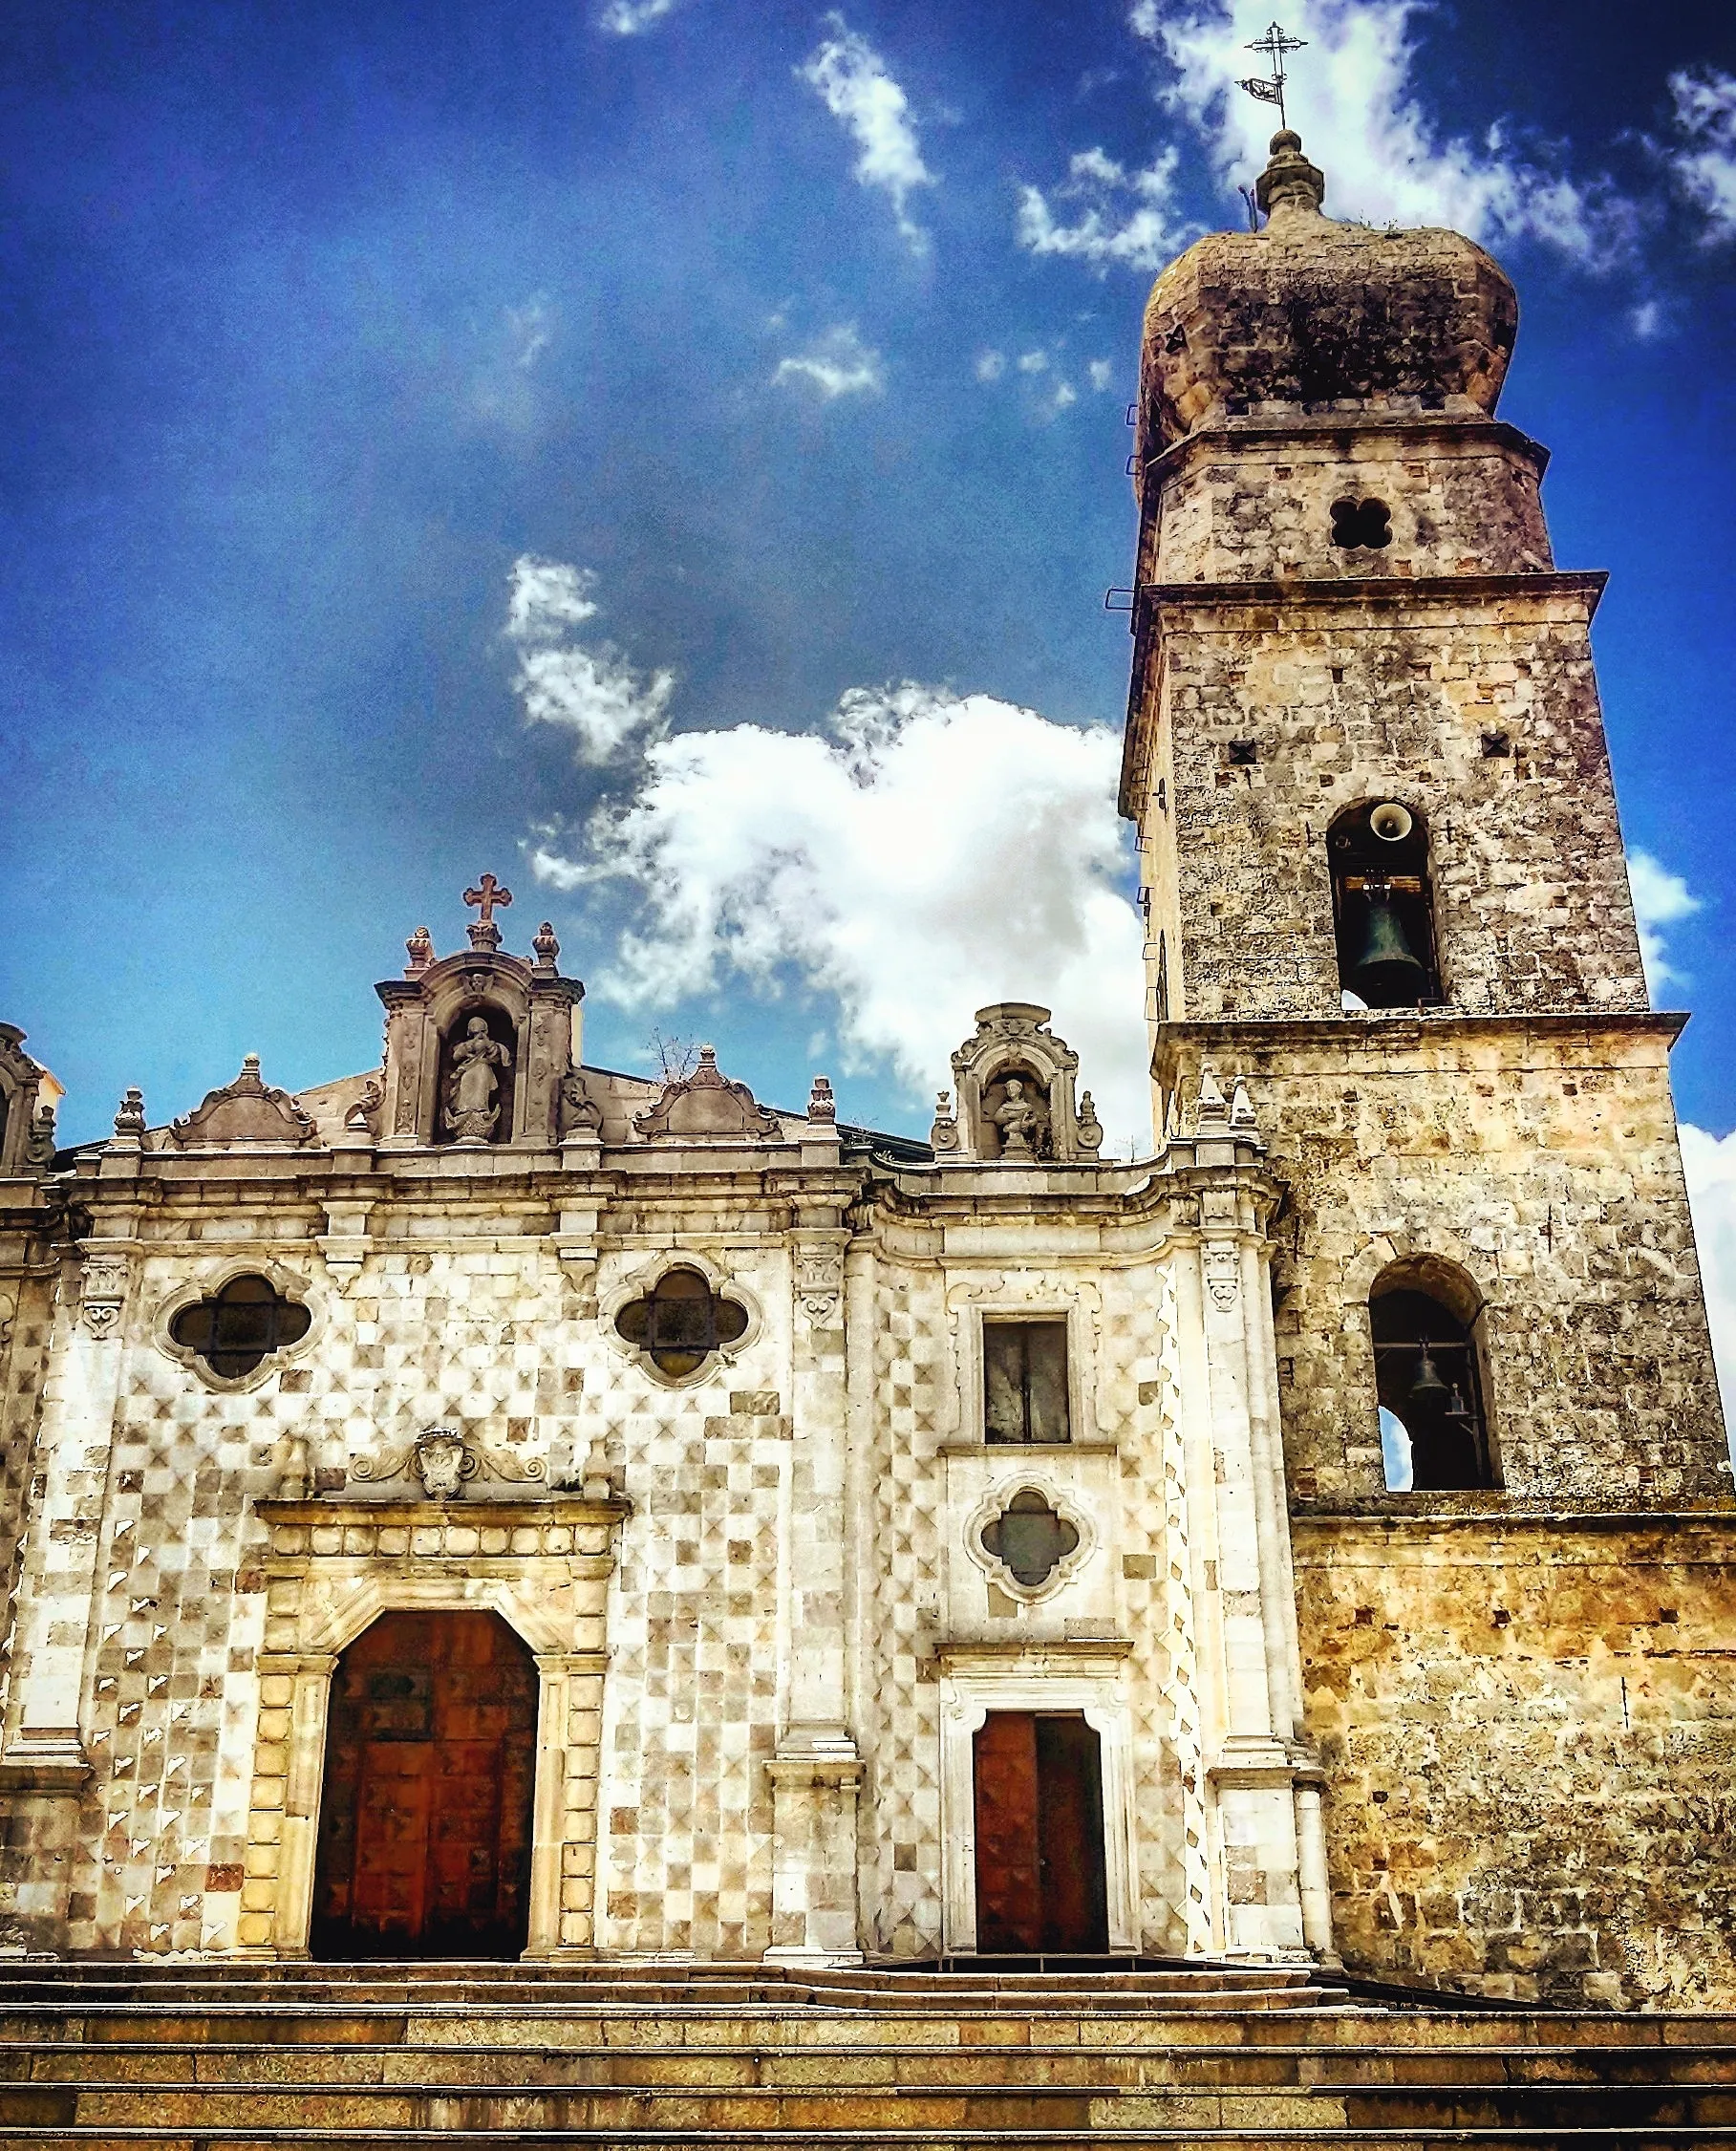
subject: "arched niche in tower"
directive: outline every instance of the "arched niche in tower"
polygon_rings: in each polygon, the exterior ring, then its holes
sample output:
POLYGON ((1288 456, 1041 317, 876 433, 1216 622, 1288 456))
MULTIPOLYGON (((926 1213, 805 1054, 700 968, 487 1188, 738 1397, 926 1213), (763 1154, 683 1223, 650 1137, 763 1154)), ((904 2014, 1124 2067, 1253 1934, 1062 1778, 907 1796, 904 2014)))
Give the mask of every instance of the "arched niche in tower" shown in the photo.
POLYGON ((1331 879, 1340 985, 1342 993, 1366 1008, 1389 1009, 1435 1006, 1443 1000, 1436 938, 1428 829, 1423 810, 1397 800, 1366 800, 1345 809, 1331 823, 1326 840, 1331 879))
POLYGON ((1439 1492, 1495 1488, 1499 1483, 1490 1415, 1490 1373, 1485 1348, 1484 1302, 1472 1280, 1455 1265, 1434 1257, 1409 1257, 1386 1266, 1370 1287, 1369 1317, 1382 1449, 1388 1487, 1392 1491, 1439 1492))

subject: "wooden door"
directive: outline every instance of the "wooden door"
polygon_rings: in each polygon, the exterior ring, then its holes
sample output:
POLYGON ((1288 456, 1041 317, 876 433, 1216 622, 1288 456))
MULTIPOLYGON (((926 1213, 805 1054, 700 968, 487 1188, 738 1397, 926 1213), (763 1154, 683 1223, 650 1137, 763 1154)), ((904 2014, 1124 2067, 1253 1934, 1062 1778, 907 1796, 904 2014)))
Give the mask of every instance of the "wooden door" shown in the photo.
POLYGON ((1094 1954, 1107 1949, 1100 1736, 1076 1713, 991 1712, 975 1737, 977 1932, 978 1953, 1094 1954))
POLYGON ((383 1615, 345 1655, 333 1678, 323 1786, 312 1945, 318 1956, 511 1956, 525 1947, 538 1680, 532 1655, 491 1612, 383 1615))

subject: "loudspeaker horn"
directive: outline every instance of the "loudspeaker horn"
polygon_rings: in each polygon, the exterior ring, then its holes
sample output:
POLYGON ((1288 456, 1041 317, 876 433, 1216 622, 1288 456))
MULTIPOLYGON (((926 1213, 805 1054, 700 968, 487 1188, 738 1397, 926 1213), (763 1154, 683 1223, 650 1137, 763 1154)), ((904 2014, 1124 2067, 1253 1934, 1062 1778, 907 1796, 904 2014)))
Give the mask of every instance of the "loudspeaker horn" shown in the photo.
POLYGON ((1377 806, 1370 814, 1369 825, 1372 833, 1385 842, 1398 843, 1409 836, 1414 827, 1413 815, 1403 805, 1389 801, 1377 806))

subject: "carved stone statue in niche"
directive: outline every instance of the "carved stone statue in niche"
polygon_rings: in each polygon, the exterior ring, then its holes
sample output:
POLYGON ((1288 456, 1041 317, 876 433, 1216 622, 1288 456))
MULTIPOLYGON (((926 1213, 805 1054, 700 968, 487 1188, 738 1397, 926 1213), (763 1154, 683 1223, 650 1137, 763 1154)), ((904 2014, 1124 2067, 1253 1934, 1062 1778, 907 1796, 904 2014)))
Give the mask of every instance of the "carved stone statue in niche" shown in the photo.
POLYGON ((474 1014, 466 1020, 464 1036, 451 1047, 441 1123, 457 1144, 482 1144, 492 1139, 500 1123, 504 1099, 503 1079, 513 1064, 510 1049, 491 1035, 485 1017, 474 1014))
POLYGON ((1032 1162, 1053 1156, 1051 1121, 1047 1102, 1040 1085, 1027 1070, 1010 1069, 985 1090, 983 1119, 998 1137, 998 1155, 1003 1162, 1032 1162))
POLYGON ((1039 1155, 1047 1117, 1037 1099, 1028 1093, 1023 1080, 1017 1075, 1006 1079, 1004 1098, 990 1115, 999 1131, 1002 1159, 1008 1161, 1031 1161, 1039 1155))
POLYGON ((953 1132, 942 1124, 953 1121, 956 1135, 943 1148, 936 1136, 935 1156, 946 1163, 1035 1162, 1068 1165, 1093 1159, 1104 1133, 1094 1115, 1086 1120, 1076 1092, 1078 1055, 1049 1029, 1050 1010, 1032 1002, 993 1003, 977 1011, 975 1032, 951 1056, 957 1100, 955 1113, 945 1109, 935 1117, 938 1135, 953 1132))

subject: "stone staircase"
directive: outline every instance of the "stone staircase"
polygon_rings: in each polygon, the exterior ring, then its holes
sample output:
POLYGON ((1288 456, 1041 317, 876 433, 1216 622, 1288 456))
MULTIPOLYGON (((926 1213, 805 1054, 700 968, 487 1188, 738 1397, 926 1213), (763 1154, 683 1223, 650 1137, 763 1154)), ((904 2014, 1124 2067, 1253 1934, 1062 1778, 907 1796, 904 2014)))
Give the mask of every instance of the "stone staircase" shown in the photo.
POLYGON ((473 2142, 700 2151, 727 2145, 957 2151, 957 2147, 1194 2146, 1237 2151, 1275 2146, 1654 2147, 1736 2144, 1736 2018, 1597 2014, 1358 1999, 1344 1983, 1303 1969, 1218 1965, 804 1972, 756 1967, 453 1965, 13 1964, 0 1967, 0 2149, 79 2145, 223 2151, 291 2144, 413 2145, 443 2137, 473 2142))

